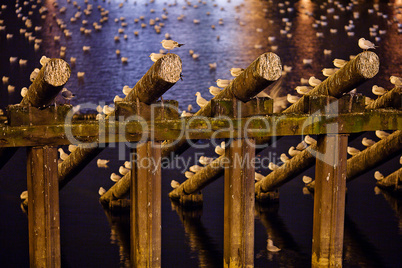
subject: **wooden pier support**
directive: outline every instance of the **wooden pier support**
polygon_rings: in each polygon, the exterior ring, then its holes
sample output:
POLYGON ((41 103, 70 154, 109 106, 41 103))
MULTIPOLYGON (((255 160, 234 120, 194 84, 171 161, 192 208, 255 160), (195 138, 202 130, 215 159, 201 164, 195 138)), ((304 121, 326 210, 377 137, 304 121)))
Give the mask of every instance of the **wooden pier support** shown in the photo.
POLYGON ((60 254, 60 231, 59 208, 59 193, 57 171, 57 147, 49 147, 38 147, 28 148, 27 167, 27 181, 29 201, 28 208, 29 242, 30 267, 61 267, 60 254))
POLYGON ((224 193, 224 267, 228 267, 232 268, 239 267, 254 267, 254 195, 254 166, 250 160, 255 158, 255 151, 254 140, 248 139, 234 139, 231 143, 225 154, 228 158, 228 163, 226 167, 224 179, 225 180, 224 193))
POLYGON ((132 158, 131 198, 131 267, 148 267, 150 268, 161 267, 161 151, 159 142, 149 142, 138 144, 132 158))
POLYGON ((344 230, 345 201, 346 183, 347 142, 347 135, 332 134, 324 135, 318 137, 318 152, 322 154, 316 159, 316 186, 314 198, 313 242, 312 249, 312 267, 342 267, 343 234, 344 230))

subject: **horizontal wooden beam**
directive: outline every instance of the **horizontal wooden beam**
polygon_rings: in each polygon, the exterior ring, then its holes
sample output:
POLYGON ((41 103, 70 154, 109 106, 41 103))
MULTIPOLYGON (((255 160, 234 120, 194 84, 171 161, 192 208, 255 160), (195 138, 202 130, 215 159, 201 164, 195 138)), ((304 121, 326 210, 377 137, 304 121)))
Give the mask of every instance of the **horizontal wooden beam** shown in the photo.
POLYGON ((386 130, 402 130, 402 111, 390 110, 374 110, 361 113, 352 113, 335 115, 277 114, 266 116, 257 116, 248 118, 228 119, 201 117, 184 118, 175 120, 152 121, 140 121, 120 122, 107 120, 103 122, 93 121, 68 125, 60 124, 51 125, 7 126, 0 127, 0 147, 15 147, 52 145, 63 145, 83 143, 92 143, 92 147, 97 147, 99 143, 128 142, 134 142, 142 140, 157 140, 155 141, 182 139, 239 138, 239 137, 260 138, 275 136, 334 134, 356 133, 365 131, 386 130), (247 127, 247 131, 243 130, 247 127))

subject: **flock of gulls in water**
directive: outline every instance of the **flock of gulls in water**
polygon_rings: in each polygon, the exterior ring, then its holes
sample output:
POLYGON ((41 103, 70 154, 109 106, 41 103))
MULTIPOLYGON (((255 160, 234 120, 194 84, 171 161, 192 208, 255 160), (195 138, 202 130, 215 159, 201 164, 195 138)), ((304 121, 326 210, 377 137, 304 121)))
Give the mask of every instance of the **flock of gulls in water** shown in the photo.
MULTIPOLYGON (((94 7, 88 0, 84 0, 84 5, 80 6, 76 1, 66 0, 66 5, 60 6, 59 1, 54 1, 53 6, 59 11, 52 16, 65 39, 76 38, 74 33, 68 29, 70 24, 82 24, 80 28, 80 34, 86 36, 100 32, 109 20, 109 10, 99 4, 97 8, 100 15, 100 19, 91 23, 89 18, 94 11, 94 7), (74 15, 69 18, 60 18, 66 13, 67 9, 74 9, 74 15)), ((207 5, 211 4, 220 11, 224 11, 224 7, 219 7, 215 1, 196 1, 167 1, 159 17, 153 16, 157 10, 151 8, 149 11, 152 16, 143 15, 133 18, 120 17, 112 19, 119 26, 116 34, 113 38, 115 42, 129 39, 126 29, 129 24, 135 24, 142 28, 152 27, 156 34, 160 34, 165 24, 174 18, 169 17, 168 9, 183 4, 182 9, 196 9, 201 5, 207 5)), ((48 15, 48 9, 42 4, 42 0, 21 1, 17 0, 15 6, 15 12, 18 18, 24 23, 25 27, 20 28, 19 33, 27 38, 29 42, 33 43, 35 51, 39 51, 43 41, 34 35, 42 31, 42 26, 34 26, 30 17, 37 12, 44 21, 48 15)), ((274 104, 282 109, 287 106, 282 102, 296 103, 302 95, 306 94, 323 81, 313 76, 307 79, 301 78, 301 84, 294 89, 298 95, 288 94, 284 97, 274 96, 274 104)), ((358 1, 351 1, 345 6, 338 1, 329 0, 318 7, 327 10, 327 16, 322 15, 313 24, 314 28, 326 27, 328 16, 338 21, 339 17, 334 11, 352 11, 354 5, 358 5, 358 1)), ((316 142, 312 137, 306 135, 304 140, 296 146, 289 147, 288 154, 282 152, 279 163, 271 162, 268 167, 272 171, 278 169, 281 163, 285 163, 308 147, 316 142)), ((165 33, 164 38, 161 42, 162 49, 149 55, 150 60, 156 61, 174 49, 182 49, 183 44, 173 41, 170 33, 165 33)), ((402 34, 402 24, 395 18, 390 18, 380 10, 379 4, 375 3, 372 8, 367 9, 368 14, 374 14, 386 20, 389 26, 396 22, 398 34, 402 34)), ((198 161, 201 165, 193 165, 184 174, 186 178, 190 178, 215 159, 211 157, 201 156, 198 161)), ((209 86, 209 93, 214 97, 231 83, 232 79, 216 79, 216 86, 209 86)), ((334 67, 322 69, 322 74, 326 77, 331 76, 346 64, 348 60, 340 59, 333 59, 334 67)), ((110 178, 113 182, 117 182, 131 170, 131 163, 127 160, 119 169, 118 173, 111 173, 110 178)), ((97 120, 101 120, 114 112, 114 105, 97 106, 97 120)), ((369 29, 370 36, 376 42, 380 42, 380 36, 385 34, 386 30, 380 29, 378 25, 372 25, 369 29)), ((281 36, 292 38, 291 30, 292 22, 284 16, 282 20, 285 26, 280 32, 281 36)), ((288 0, 277 4, 280 14, 296 12, 288 0)), ((357 45, 363 50, 375 49, 377 47, 373 42, 362 37, 358 41, 357 45)), ((14 93, 15 87, 10 82, 9 77, 3 75, 2 84, 7 85, 8 93, 14 93)), ((196 92, 196 103, 201 108, 205 107, 209 101, 196 92)), ((27 65, 27 60, 13 56, 9 58, 10 64, 27 65)), ((5 32, 6 39, 13 39, 13 34, 7 32, 4 20, 0 19, 0 33, 5 32)), ((64 100, 69 101, 76 95, 65 88, 60 93, 64 100)), ((354 21, 349 19, 349 24, 344 26, 348 36, 354 36, 354 21)), ((372 93, 377 96, 385 94, 387 90, 375 84, 372 88, 372 93)), ((219 156, 224 155, 227 144, 223 142, 215 148, 215 153, 219 156)), ((276 51, 278 47, 274 43, 277 37, 268 35, 267 39, 272 51, 276 51)), ((122 55, 124 52, 116 48, 115 52, 123 64, 129 62, 128 57, 122 55)), ((238 77, 245 69, 238 67, 233 67, 230 71, 232 77, 238 77)), ((390 76, 390 82, 396 86, 402 86, 402 78, 395 76, 390 76)), ((189 104, 187 110, 182 110, 181 117, 187 117, 192 116, 193 105, 189 104)), ((361 143, 366 147, 372 146, 376 141, 364 137, 361 143)), ((101 168, 107 168, 109 160, 97 159, 97 165, 101 168)), ((60 45, 59 58, 65 58, 67 50, 66 46, 60 45)), ((273 252, 281 250, 274 246, 272 240, 268 239, 268 250, 273 252)), ((347 151, 350 156, 358 154, 360 150, 348 146, 347 151)), ((65 160, 69 154, 59 147, 60 161, 65 160)), ((148 2, 136 1, 130 4, 139 5, 151 5, 156 0, 149 0, 148 2)), ((381 140, 390 134, 379 130, 374 133, 381 140)), ((189 53, 193 59, 197 60, 201 55, 190 48, 189 53)), ((30 74, 30 81, 34 81, 39 71, 38 67, 30 74)), ((82 53, 88 53, 91 49, 90 45, 83 44, 82 53)), ((374 175, 375 179, 380 180, 385 177, 377 170, 374 175)), ((246 25, 239 17, 233 16, 240 27, 246 25)), ((85 71, 77 71, 77 79, 84 79, 85 71)), ((122 90, 123 94, 127 96, 132 88, 124 86, 122 90)), ((255 181, 263 179, 265 175, 255 172, 255 181)), ((60 44, 62 39, 60 35, 53 36, 54 42, 60 44)), ((312 59, 302 59, 303 65, 312 65, 312 59)), ((76 57, 71 56, 69 61, 73 68, 76 64, 76 57)), ((311 177, 303 176, 303 181, 306 185, 312 181, 311 177)), ((45 65, 49 58, 43 56, 40 60, 41 66, 45 65)), ((217 62, 207 64, 212 71, 217 68, 217 62)), ((284 65, 284 74, 291 72, 292 67, 284 65)), ((181 184, 173 179, 170 186, 176 188, 181 184)), ((179 21, 185 21, 186 15, 182 14, 175 19, 179 21)), ((21 90, 21 96, 25 97, 28 91, 25 86, 21 90)), ((361 13, 353 11, 353 19, 359 19, 361 13)), ((117 3, 119 8, 124 8, 128 1, 117 3)), ((115 95, 113 102, 123 101, 122 97, 115 95)), ((68 149, 71 153, 76 149, 77 145, 70 145, 68 149)), ((194 18, 192 23, 196 25, 201 23, 200 19, 194 18)), ((330 34, 337 34, 337 28, 330 28, 330 34)), ((102 187, 98 190, 101 196, 107 191, 102 187)), ((224 21, 221 17, 218 21, 218 25, 224 26, 224 21)), ((323 31, 316 31, 317 37, 323 37, 323 31)), ((327 55, 331 55, 332 51, 327 49, 322 52, 327 55)), ((1 13, 8 8, 4 3, 1 7, 1 13)), ((313 13, 306 10, 304 14, 313 17, 313 13)), ((139 36, 141 31, 135 30, 132 35, 139 36)), ((370 98, 366 96, 366 104, 373 102, 370 98)), ((240 10, 245 4, 241 3, 235 9, 240 10)), ((254 48, 261 49, 263 45, 255 44, 254 48)), ((27 196, 27 192, 20 195, 24 200, 27 196)), ((210 24, 211 30, 215 30, 217 26, 210 24)), ((263 32, 263 28, 256 28, 256 32, 263 32)), ((397 7, 397 13, 400 14, 402 7, 397 7)), ((259 96, 268 96, 263 91, 259 96)), ((110 5, 110 0, 102 0, 110 5)), ((221 38, 218 34, 216 40, 221 38)), ((348 59, 353 59, 353 54, 348 59)), ((208 11, 207 16, 212 15, 208 11)), ((267 2, 272 4, 272 0, 267 2)), ((74 108, 79 110, 79 106, 74 108)), ((4 113, 0 109, 0 114, 4 113)))

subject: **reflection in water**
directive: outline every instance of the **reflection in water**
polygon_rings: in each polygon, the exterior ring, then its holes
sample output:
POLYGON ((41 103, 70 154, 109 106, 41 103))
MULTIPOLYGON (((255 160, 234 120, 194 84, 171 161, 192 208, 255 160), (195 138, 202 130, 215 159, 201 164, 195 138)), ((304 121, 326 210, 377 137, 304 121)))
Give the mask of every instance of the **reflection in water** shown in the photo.
POLYGON ((384 263, 376 248, 372 245, 368 238, 359 230, 357 225, 353 222, 347 213, 345 213, 344 238, 344 257, 345 263, 349 267, 357 266, 360 267, 385 267, 384 263))
POLYGON ((130 267, 130 210, 123 212, 115 213, 105 208, 104 211, 110 225, 111 229, 111 234, 110 238, 112 244, 117 244, 119 247, 120 267, 130 267))
POLYGON ((255 211, 256 215, 264 226, 266 230, 269 239, 273 241, 275 245, 282 250, 277 253, 273 253, 263 250, 266 252, 256 252, 257 258, 260 257, 266 253, 269 260, 272 260, 275 256, 282 267, 306 267, 310 265, 310 256, 301 253, 301 249, 295 241, 292 236, 287 229, 286 225, 281 218, 278 213, 278 203, 270 206, 260 206, 256 202, 255 211))
POLYGON ((223 260, 223 256, 221 251, 217 250, 217 245, 209 235, 207 230, 204 226, 201 220, 202 208, 187 210, 183 209, 183 207, 173 202, 172 203, 172 208, 176 211, 180 218, 183 224, 187 239, 192 252, 196 253, 198 257, 199 263, 199 267, 222 267, 223 260))
POLYGON ((393 195, 388 192, 381 189, 377 187, 375 187, 375 191, 381 193, 390 206, 395 212, 396 216, 398 219, 398 230, 400 235, 402 235, 402 197, 397 195, 393 195))

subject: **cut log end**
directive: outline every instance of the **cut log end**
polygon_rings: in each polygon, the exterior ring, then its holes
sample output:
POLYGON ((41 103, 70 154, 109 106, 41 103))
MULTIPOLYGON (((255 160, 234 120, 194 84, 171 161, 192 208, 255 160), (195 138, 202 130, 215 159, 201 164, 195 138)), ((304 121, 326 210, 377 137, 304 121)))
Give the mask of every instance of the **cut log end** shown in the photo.
POLYGON ((45 66, 43 79, 50 85, 54 86, 55 87, 59 87, 65 85, 70 77, 71 73, 71 70, 69 64, 65 61, 61 59, 51 59, 45 66))
POLYGON ((160 67, 158 70, 158 76, 167 82, 174 83, 175 83, 180 79, 182 70, 182 62, 179 56, 175 54, 168 54, 159 59, 160 63, 160 67))
POLYGON ((279 56, 274 53, 270 52, 266 53, 265 53, 259 57, 259 62, 257 70, 260 76, 261 76, 265 79, 270 81, 274 81, 278 80, 281 76, 282 72, 282 68, 281 61, 279 57, 279 56))
POLYGON ((369 51, 365 51, 357 55, 356 64, 356 66, 362 76, 367 79, 372 78, 378 73, 379 69, 380 62, 379 61, 379 57, 373 52, 369 51))

